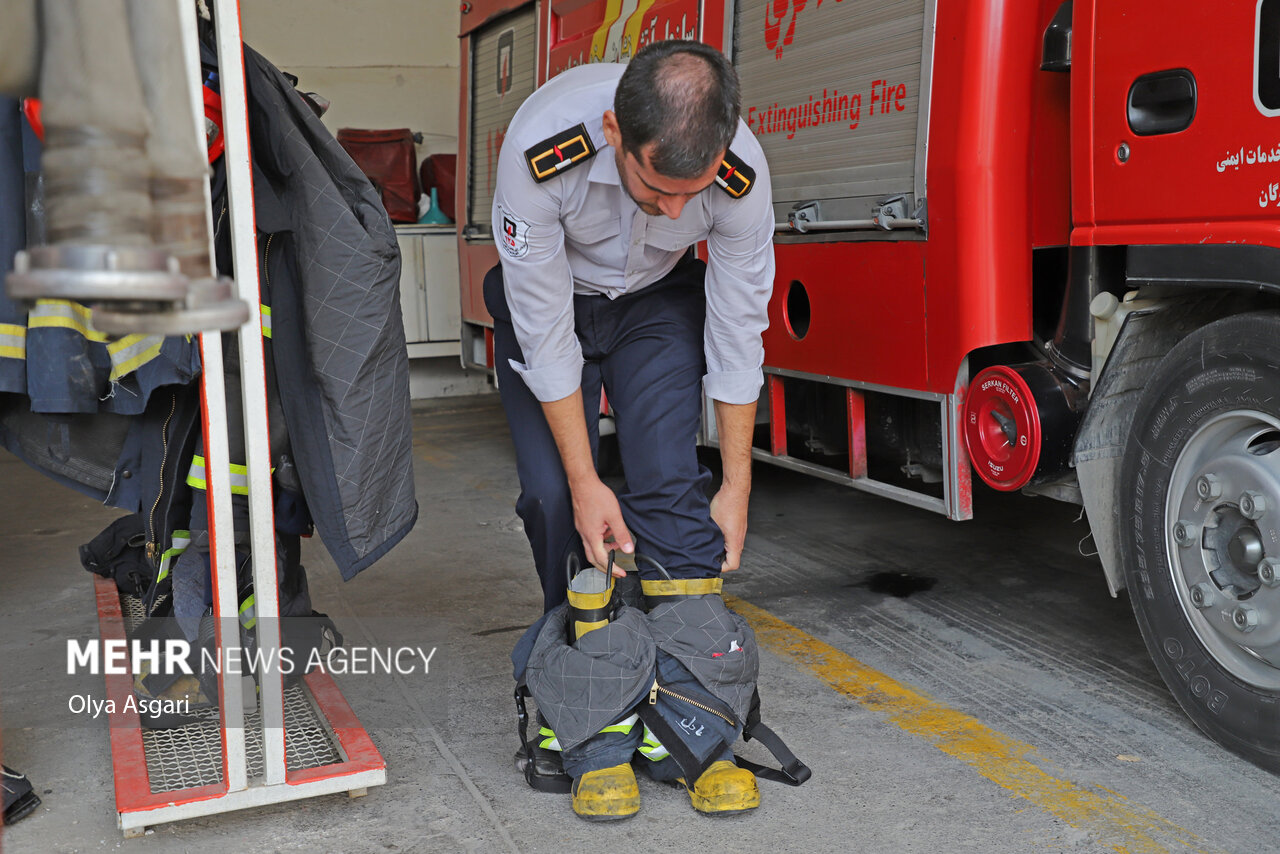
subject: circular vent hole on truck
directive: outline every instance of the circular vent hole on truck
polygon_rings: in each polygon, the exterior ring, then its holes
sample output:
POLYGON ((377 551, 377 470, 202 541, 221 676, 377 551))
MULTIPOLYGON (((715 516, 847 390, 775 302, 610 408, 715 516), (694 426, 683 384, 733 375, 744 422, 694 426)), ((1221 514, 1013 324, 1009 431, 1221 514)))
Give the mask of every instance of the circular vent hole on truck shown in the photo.
POLYGON ((806 289, 800 281, 792 281, 789 286, 786 298, 784 313, 784 319, 788 331, 794 339, 801 340, 806 336, 809 330, 811 319, 811 305, 806 289))

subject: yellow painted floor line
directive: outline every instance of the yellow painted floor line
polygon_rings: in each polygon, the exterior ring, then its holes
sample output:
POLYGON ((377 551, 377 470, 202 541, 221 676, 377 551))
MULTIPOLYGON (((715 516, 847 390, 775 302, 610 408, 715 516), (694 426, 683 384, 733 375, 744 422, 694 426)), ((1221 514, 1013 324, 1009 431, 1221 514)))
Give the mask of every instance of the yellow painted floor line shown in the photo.
POLYGON ((1031 760, 1037 749, 990 729, 974 718, 940 704, 832 646, 738 598, 725 595, 726 602, 753 625, 760 647, 784 658, 841 693, 973 768, 982 776, 1076 828, 1089 832, 1096 842, 1127 854, 1155 854, 1173 851, 1218 852, 1193 833, 1170 822, 1154 812, 1113 793, 1092 791, 1047 773, 1031 760))

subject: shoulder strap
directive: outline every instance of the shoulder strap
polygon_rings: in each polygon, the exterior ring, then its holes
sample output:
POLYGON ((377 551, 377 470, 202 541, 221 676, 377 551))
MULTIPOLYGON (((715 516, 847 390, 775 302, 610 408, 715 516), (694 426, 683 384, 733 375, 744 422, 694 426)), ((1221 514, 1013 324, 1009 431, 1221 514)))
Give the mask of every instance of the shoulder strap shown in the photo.
POLYGON ((523 683, 515 688, 514 697, 517 709, 518 733, 525 752, 526 762, 524 773, 527 784, 536 790, 551 793, 567 793, 571 791, 573 781, 566 775, 551 777, 540 776, 536 772, 536 759, 533 745, 528 736, 529 716, 524 699, 527 694, 527 688, 523 683))
POLYGON ((596 154, 596 149, 584 124, 577 125, 552 136, 529 148, 524 153, 532 176, 535 182, 541 183, 589 159, 596 154))
POLYGON ((716 184, 730 196, 735 199, 742 198, 750 192, 754 185, 756 176, 755 171, 740 158, 730 150, 726 150, 724 158, 715 178, 716 184))
POLYGON ((760 701, 758 691, 753 693, 751 705, 743 732, 744 741, 757 740, 769 750, 782 766, 781 770, 769 768, 750 761, 739 756, 735 756, 738 765, 750 771, 758 777, 795 786, 800 786, 812 776, 811 769, 795 756, 777 734, 760 720, 760 701))

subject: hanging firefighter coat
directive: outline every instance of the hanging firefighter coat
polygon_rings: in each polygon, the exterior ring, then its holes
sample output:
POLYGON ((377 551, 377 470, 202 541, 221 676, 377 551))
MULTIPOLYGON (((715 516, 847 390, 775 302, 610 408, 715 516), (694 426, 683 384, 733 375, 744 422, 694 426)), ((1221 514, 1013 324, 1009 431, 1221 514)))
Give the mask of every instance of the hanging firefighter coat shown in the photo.
POLYGON ((395 232, 375 190, 279 69, 246 46, 245 68, 255 169, 255 205, 284 213, 289 228, 262 248, 265 298, 271 312, 271 334, 282 404, 303 490, 316 527, 345 579, 351 577, 384 554, 410 530, 418 515, 413 483, 408 362, 399 298, 400 257, 395 232))
MULTIPOLYGON (((418 515, 413 486, 407 356, 399 300, 399 252, 393 229, 374 189, 279 70, 246 46, 245 65, 254 166, 264 333, 272 338, 277 385, 297 471, 316 528, 344 578, 350 578, 383 555, 409 532, 418 515)), ((39 413, 33 377, 56 377, 69 371, 64 359, 32 348, 33 330, 26 329, 25 388, 0 389, 19 393, 0 396, 0 442, 31 465, 102 502, 133 512, 170 507, 173 490, 182 488, 177 471, 160 471, 159 461, 190 463, 196 427, 194 343, 182 338, 166 339, 161 347, 111 354, 111 343, 80 334, 74 306, 37 327, 50 337, 105 349, 107 386, 97 385, 50 419, 39 413), (139 355, 150 357, 131 365, 125 362, 139 355)), ((156 526, 172 529, 174 520, 155 519, 156 526)), ((0 318, 17 329, 19 316, 0 318)), ((168 549, 168 529, 157 547, 168 549)))

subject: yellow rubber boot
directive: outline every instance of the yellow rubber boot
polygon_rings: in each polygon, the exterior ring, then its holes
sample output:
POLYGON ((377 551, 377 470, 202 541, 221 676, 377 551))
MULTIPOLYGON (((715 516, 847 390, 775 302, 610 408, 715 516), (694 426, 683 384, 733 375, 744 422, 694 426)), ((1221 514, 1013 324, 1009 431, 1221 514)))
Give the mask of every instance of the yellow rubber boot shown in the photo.
POLYGON ((628 762, 611 767, 588 772, 575 779, 572 790, 572 808, 577 815, 589 821, 606 821, 624 819, 636 814, 640 807, 640 795, 634 772, 628 762))
POLYGON ((679 781, 689 793, 693 809, 708 815, 732 815, 745 812, 760 806, 760 795, 755 776, 750 772, 724 759, 711 764, 691 789, 682 777, 679 781))

